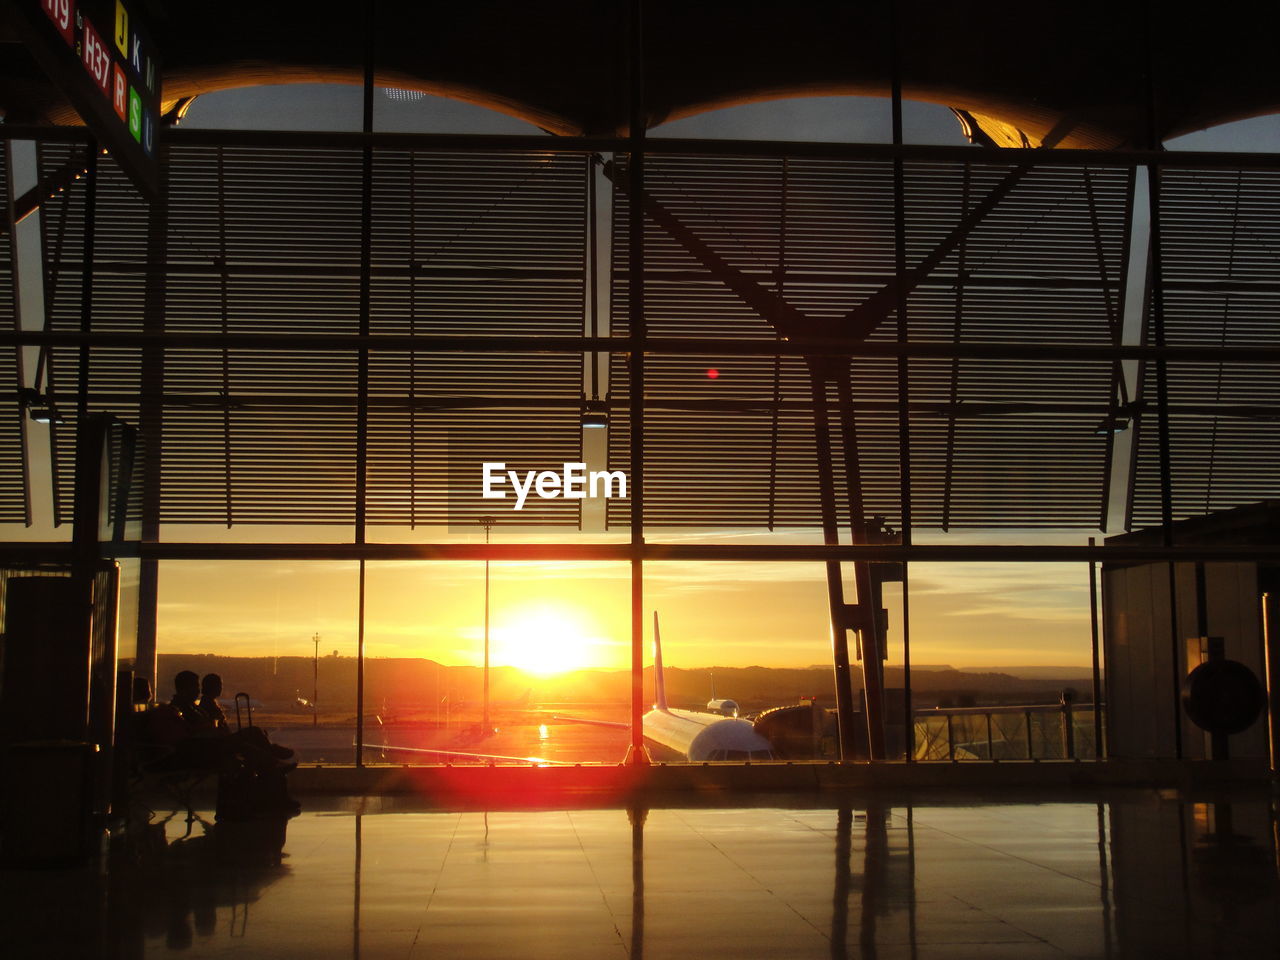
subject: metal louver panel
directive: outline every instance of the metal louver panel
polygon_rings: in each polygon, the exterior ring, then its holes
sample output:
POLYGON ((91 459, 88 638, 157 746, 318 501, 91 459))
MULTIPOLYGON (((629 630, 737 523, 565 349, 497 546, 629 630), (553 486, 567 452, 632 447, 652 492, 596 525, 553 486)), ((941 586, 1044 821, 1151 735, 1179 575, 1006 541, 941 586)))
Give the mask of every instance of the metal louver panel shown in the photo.
MULTIPOLYGON (((378 149, 372 167, 372 247, 369 330, 370 334, 581 334, 585 280, 585 159, 548 153, 439 154, 378 149)), ((186 147, 172 151, 167 331, 358 334, 360 297, 361 151, 186 147)), ((356 351, 291 355, 276 351, 169 349, 165 359, 162 518, 172 522, 353 523, 355 516, 359 357, 356 351)), ((430 355, 373 349, 368 352, 368 523, 409 525, 446 522, 463 508, 442 471, 470 448, 466 438, 486 437, 487 457, 540 467, 580 458, 578 406, 582 380, 582 357, 430 355)), ((577 523, 577 510, 539 504, 526 510, 521 522, 577 523)), ((471 468, 478 497, 480 461, 471 468)))
MULTIPOLYGON (((375 153, 372 316, 374 334, 542 335, 574 336, 582 334, 586 283, 586 157, 548 152, 435 154, 384 149, 375 153)), ((369 522, 383 524, 468 523, 511 506, 480 499, 482 462, 502 461, 511 469, 545 469, 581 459, 580 401, 583 375, 583 355, 441 354, 377 351, 370 357, 369 522)), ((530 499, 517 517, 521 524, 578 524, 578 501, 530 499)))
MULTIPOLYGON (((910 163, 906 171, 907 268, 921 261, 988 197, 1007 185, 1008 191, 956 245, 908 299, 909 333, 911 340, 965 343, 1066 343, 1102 345, 1119 341, 1131 191, 1131 171, 1119 168, 1037 166, 1029 170, 1000 165, 910 163)), ((1107 439, 1094 433, 1111 396, 1113 369, 1109 362, 965 360, 912 362, 911 403, 924 409, 911 417, 913 517, 917 523, 944 527, 1101 526, 1106 492, 1107 439)), ((891 325, 876 336, 893 336, 891 325)))
MULTIPOLYGON (((1041 342, 1111 343, 1118 329, 1130 187, 1128 170, 1046 166, 1019 172, 1001 165, 911 162, 906 165, 907 267, 912 269, 952 236, 983 197, 1010 181, 993 212, 968 229, 909 295, 911 341, 1032 343, 1041 342)), ((1093 431, 1109 402, 1113 365, 1103 362, 914 360, 910 366, 913 524, 932 526, 1099 526, 1106 482, 1107 442, 1093 431)), ((891 280, 894 262, 892 165, 880 162, 650 156, 645 163, 648 195, 734 271, 833 331, 847 329, 851 314, 891 280)), ((646 360, 645 504, 647 524, 813 526, 819 522, 810 378, 800 358, 650 356, 646 360)), ((645 307, 650 336, 774 339, 780 331, 732 290, 679 237, 647 217, 645 307)), ((900 522, 899 383, 895 361, 858 358, 850 366, 862 497, 866 514, 900 522)), ((615 191, 613 331, 627 335, 628 264, 625 245, 629 197, 615 191)), ((610 465, 629 467, 626 360, 615 357, 609 382, 615 409, 610 439, 610 465)), ((832 438, 841 519, 848 522, 839 427, 832 438)), ((869 340, 896 340, 896 317, 891 311, 871 325, 869 340)), ((627 523, 626 504, 610 504, 611 524, 627 523)))
MULTIPOLYGON (((557 469, 561 463, 581 460, 580 403, 582 356, 471 356, 454 354, 428 355, 377 351, 370 359, 371 396, 369 450, 369 522, 390 524, 467 523, 512 506, 480 499, 483 462, 506 462, 508 470, 557 469)), ((529 499, 516 518, 520 524, 578 524, 577 501, 529 499)))
MULTIPOLYGON (((137 333, 143 331, 143 314, 149 205, 110 157, 98 157, 94 229, 94 260, 90 318, 93 333, 137 333)), ((42 205, 46 273, 44 302, 50 330, 72 334, 81 330, 86 180, 74 180, 61 195, 42 205)), ((55 523, 70 522, 72 513, 80 351, 71 347, 50 349, 45 385, 61 399, 57 405, 66 422, 51 426, 55 523)), ((140 352, 132 348, 96 347, 90 350, 87 412, 112 414, 136 425, 142 387, 140 352)), ((84 145, 47 143, 40 147, 40 169, 42 178, 54 177, 69 168, 81 170, 86 162, 84 145)))
MULTIPOLYGON (((148 276, 166 272, 165 330, 171 333, 399 334, 576 336, 584 331, 588 158, 549 151, 448 152, 377 146, 373 153, 369 314, 361 318, 362 154, 358 147, 202 146, 174 146, 165 262, 148 263, 149 208, 108 157, 98 158, 92 332, 143 333, 148 276)), ((470 523, 487 510, 477 499, 480 462, 501 458, 514 469, 543 469, 581 458, 582 354, 414 352, 403 345, 366 351, 367 392, 360 396, 362 354, 350 347, 292 352, 183 345, 162 347, 164 379, 143 380, 143 348, 94 346, 89 355, 88 409, 137 423, 144 404, 159 404, 162 522, 353 523, 360 410, 367 411, 367 520, 374 524, 470 523)), ((907 269, 932 264, 907 295, 910 343, 1107 345, 1118 342, 1132 173, 1120 167, 927 160, 905 160, 907 269), (997 193, 990 212, 971 225, 968 215, 997 193)), ((1107 487, 1108 440, 1094 431, 1113 401, 1115 362, 1047 359, 913 359, 909 365, 912 523, 917 526, 1097 527, 1107 487)), ((898 339, 895 312, 864 316, 894 275, 893 169, 889 161, 653 155, 647 161, 650 196, 735 272, 826 330, 859 327, 873 343, 898 339)), ((819 520, 810 375, 803 358, 662 354, 646 357, 646 523, 658 526, 814 526, 819 520)), ((1280 172, 1171 167, 1162 173, 1161 241, 1165 337, 1170 346, 1279 346, 1280 172)), ((1174 516, 1190 516, 1274 497, 1280 398, 1271 363, 1169 362, 1174 516)), ((646 312, 650 335, 773 342, 777 318, 750 306, 666 227, 646 223, 646 312)), ((901 523, 898 363, 857 357, 849 364, 861 494, 866 514, 901 523)), ((85 183, 77 180, 40 208, 48 324, 55 333, 80 330, 85 183)), ((620 341, 610 363, 610 468, 628 470, 626 194, 614 201, 611 331, 620 341)), ((80 349, 60 345, 49 350, 47 384, 69 421, 53 428, 56 518, 70 518, 80 349)), ((1152 363, 1143 372, 1131 523, 1159 522, 1162 489, 1152 363)), ((0 520, 26 519, 21 407, 0 424, 0 520)), ((45 142, 38 153, 44 177, 84 163, 83 145, 45 142)), ((531 501, 521 523, 576 525, 576 503, 531 501)), ((841 521, 848 522, 839 424, 832 437, 841 521)), ((0 288, 0 309, 15 318, 13 274, 0 288)), ((627 501, 609 503, 611 525, 629 523, 627 501)), ((1 237, 0 269, 12 271, 12 250, 1 237)), ((16 350, 3 348, 0 360, 17 373, 16 350)))
MULTIPOLYGON (((1280 171, 1184 168, 1162 170, 1160 231, 1165 339, 1169 345, 1219 347, 1278 346, 1280 335, 1280 171)), ((1168 365, 1172 505, 1175 519, 1240 506, 1279 495, 1277 452, 1280 448, 1280 385, 1273 367, 1265 364, 1184 363, 1168 365)), ((1135 527, 1161 522, 1161 479, 1158 423, 1153 410, 1141 419, 1132 515, 1135 527)), ((1154 363, 1145 369, 1145 396, 1149 405, 1156 400, 1154 363)), ((1154 342, 1154 315, 1148 317, 1148 342, 1154 342)))
MULTIPOLYGON (((29 503, 27 485, 27 459, 23 420, 25 413, 20 403, 14 402, 7 406, 0 418, 0 523, 29 523, 29 503)), ((0 314, 1 322, 14 331, 20 327, 15 294, 14 255, 11 231, 5 230, 0 236, 0 314)), ((21 382, 18 350, 14 347, 0 347, 0 366, 12 380, 15 387, 21 382)), ((8 150, 0 150, 0 188, 9 196, 8 150)))
MULTIPOLYGON (((165 332, 170 333, 278 332, 352 334, 358 332, 361 196, 361 160, 357 150, 313 150, 301 159, 286 151, 215 147, 173 149, 170 155, 165 332)), ((161 519, 168 522, 269 522, 350 523, 354 520, 357 358, 349 352, 287 354, 269 351, 168 349, 163 360, 165 404, 161 434, 161 519)))

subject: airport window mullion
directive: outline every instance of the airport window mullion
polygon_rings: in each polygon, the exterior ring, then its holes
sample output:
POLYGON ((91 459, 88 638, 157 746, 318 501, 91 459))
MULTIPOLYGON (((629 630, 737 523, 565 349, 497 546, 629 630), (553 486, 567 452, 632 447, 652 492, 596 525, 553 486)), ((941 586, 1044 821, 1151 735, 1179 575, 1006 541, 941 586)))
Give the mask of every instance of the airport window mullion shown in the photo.
POLYGON ((646 129, 643 0, 631 0, 628 9, 629 120, 626 144, 628 155, 628 261, 630 277, 628 290, 629 378, 629 440, 631 477, 630 533, 631 591, 631 731, 630 760, 639 763, 645 756, 642 728, 643 702, 644 595, 643 590, 644 500, 644 410, 646 321, 644 289, 645 277, 644 210, 646 129))

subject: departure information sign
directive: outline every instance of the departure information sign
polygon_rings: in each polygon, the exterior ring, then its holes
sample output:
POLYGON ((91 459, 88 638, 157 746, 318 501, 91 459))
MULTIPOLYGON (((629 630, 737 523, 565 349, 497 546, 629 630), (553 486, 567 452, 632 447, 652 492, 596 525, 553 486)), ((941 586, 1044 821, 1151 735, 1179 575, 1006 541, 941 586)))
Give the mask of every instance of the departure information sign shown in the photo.
POLYGON ((157 143, 160 112, 160 57, 143 17, 143 0, 15 0, 14 5, 21 12, 20 23, 28 48, 53 83, 64 93, 104 148, 108 150, 143 192, 154 196, 159 190, 157 143))

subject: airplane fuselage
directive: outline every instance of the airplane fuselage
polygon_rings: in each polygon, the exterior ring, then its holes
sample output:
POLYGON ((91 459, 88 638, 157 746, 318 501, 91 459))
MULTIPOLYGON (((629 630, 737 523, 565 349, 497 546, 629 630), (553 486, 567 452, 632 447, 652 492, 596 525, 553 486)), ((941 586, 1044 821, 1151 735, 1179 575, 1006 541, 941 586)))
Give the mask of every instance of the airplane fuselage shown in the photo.
POLYGON ((749 721, 719 714, 668 708, 655 707, 643 716, 644 738, 661 751, 692 762, 723 760, 766 760, 772 757, 770 742, 757 732, 749 721))

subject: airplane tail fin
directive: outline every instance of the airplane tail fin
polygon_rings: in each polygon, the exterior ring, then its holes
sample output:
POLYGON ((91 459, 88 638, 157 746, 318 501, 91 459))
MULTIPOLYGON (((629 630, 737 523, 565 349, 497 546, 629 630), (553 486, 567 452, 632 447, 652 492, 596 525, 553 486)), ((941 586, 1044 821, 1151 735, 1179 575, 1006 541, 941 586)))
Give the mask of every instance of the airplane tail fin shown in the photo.
POLYGON ((655 693, 655 708, 661 710, 667 710, 665 687, 665 680, 660 641, 660 636, 657 611, 655 609, 654 614, 654 671, 655 693))

